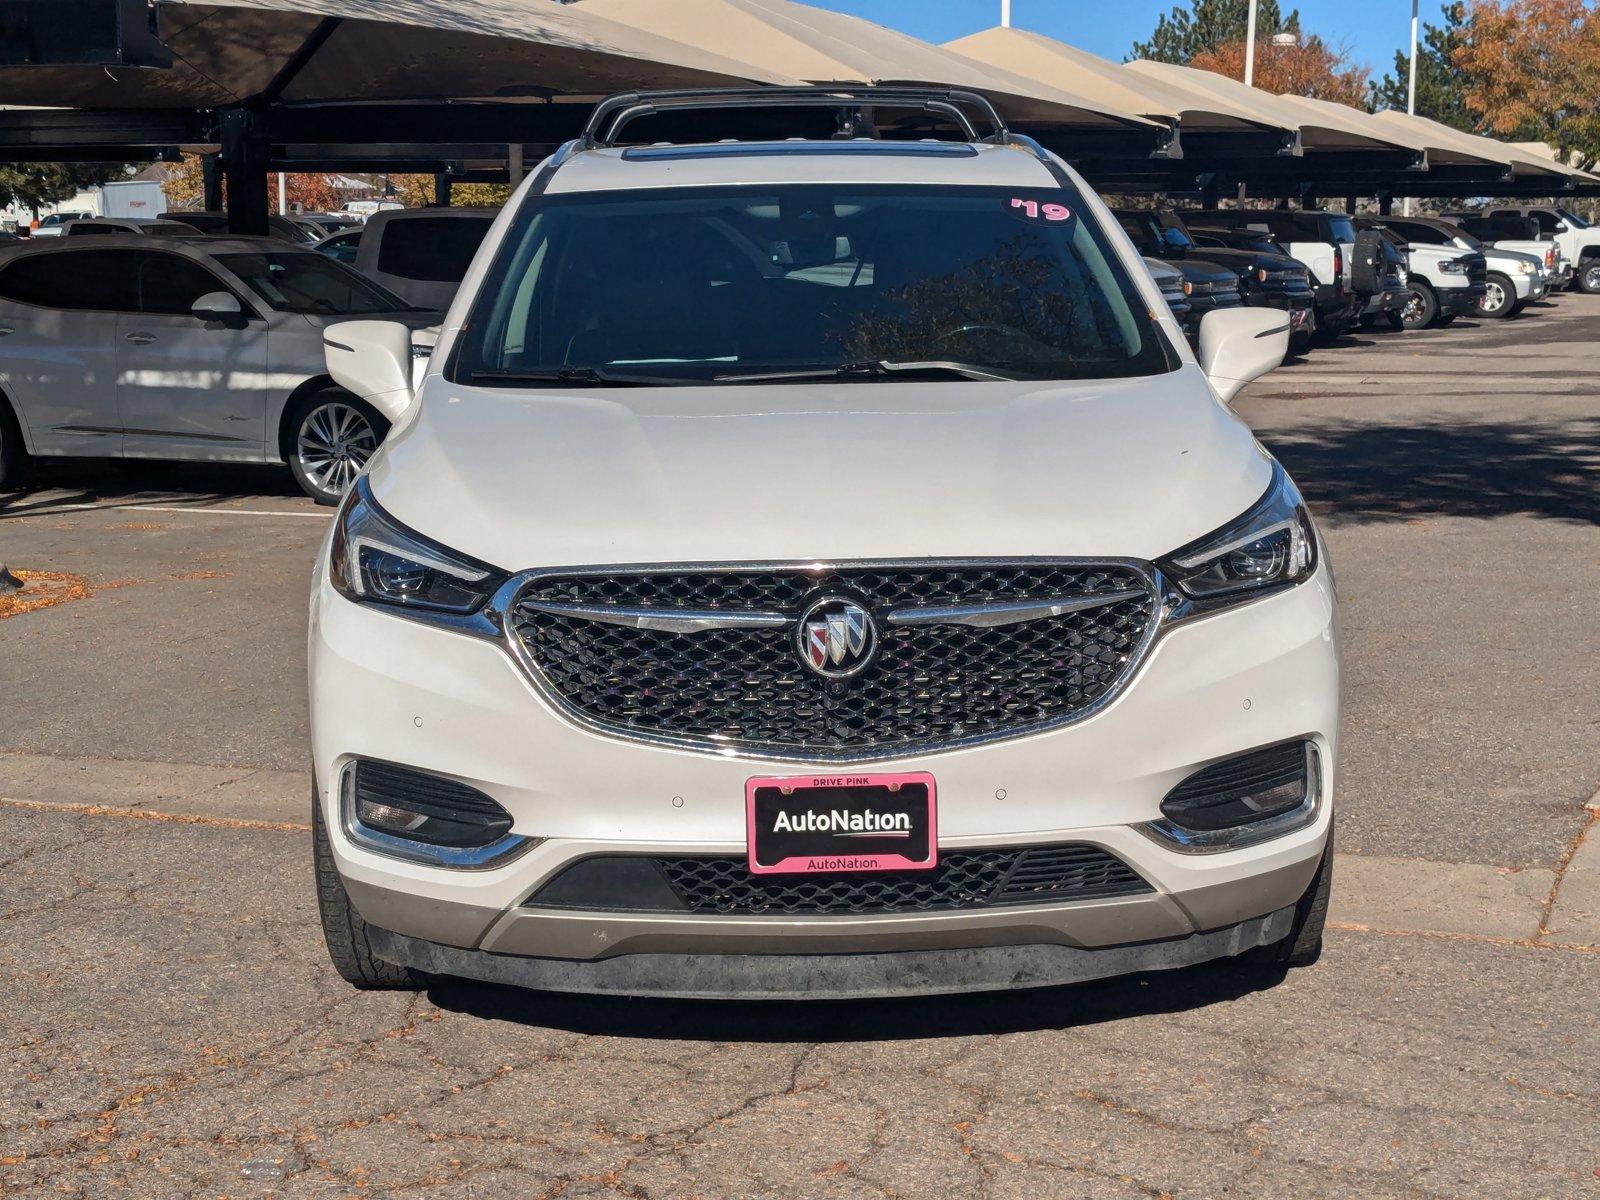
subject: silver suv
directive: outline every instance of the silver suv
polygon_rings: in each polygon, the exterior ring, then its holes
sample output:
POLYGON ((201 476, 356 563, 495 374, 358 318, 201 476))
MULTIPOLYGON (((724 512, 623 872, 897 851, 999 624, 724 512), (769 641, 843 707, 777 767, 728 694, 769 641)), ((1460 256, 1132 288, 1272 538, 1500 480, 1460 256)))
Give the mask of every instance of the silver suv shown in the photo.
POLYGON ((145 234, 116 234, 0 247, 0 487, 15 485, 33 455, 288 463, 301 487, 318 502, 335 503, 388 432, 388 422, 370 405, 338 388, 326 372, 321 332, 328 323, 355 316, 379 317, 415 328, 435 324, 440 314, 414 308, 368 279, 312 250, 273 239, 205 237, 153 239, 145 234))

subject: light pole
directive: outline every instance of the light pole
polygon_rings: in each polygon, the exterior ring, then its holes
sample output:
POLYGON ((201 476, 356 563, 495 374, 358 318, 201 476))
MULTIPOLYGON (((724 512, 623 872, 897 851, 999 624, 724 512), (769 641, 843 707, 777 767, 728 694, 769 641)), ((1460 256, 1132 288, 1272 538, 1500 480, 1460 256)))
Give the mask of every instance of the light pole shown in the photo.
MULTIPOLYGON (((1418 23, 1418 0, 1412 0, 1410 28, 1410 44, 1408 70, 1408 87, 1407 114, 1415 116, 1417 67, 1418 23)), ((1411 216, 1412 198, 1408 195, 1403 201, 1403 214, 1407 217, 1411 216)))
POLYGON ((1001 0, 1001 26, 1007 28, 1011 27, 1011 0, 1001 0))
POLYGON ((1248 9, 1248 20, 1246 44, 1246 57, 1244 71, 1244 82, 1246 86, 1253 86, 1258 0, 1249 0, 1248 9))

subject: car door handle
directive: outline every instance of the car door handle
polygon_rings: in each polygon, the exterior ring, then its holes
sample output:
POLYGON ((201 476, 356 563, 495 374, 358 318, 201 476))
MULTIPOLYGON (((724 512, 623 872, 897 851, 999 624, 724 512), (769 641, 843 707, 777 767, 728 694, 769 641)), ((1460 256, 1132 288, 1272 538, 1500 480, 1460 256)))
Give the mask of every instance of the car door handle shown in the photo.
POLYGON ((125 335, 125 340, 132 344, 141 346, 150 344, 157 340, 154 334, 146 332, 136 332, 125 335))

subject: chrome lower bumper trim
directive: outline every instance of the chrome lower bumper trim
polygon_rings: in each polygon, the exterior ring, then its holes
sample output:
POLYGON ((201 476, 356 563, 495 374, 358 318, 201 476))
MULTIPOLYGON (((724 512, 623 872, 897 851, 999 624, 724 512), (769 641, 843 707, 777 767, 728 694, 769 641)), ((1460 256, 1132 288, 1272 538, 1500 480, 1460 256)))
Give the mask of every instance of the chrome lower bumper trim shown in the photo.
POLYGON ((1057 986, 1134 973, 1179 968, 1228 957, 1282 940, 1292 931, 1293 905, 1228 927, 1155 942, 1098 948, 1057 945, 1011 945, 855 954, 633 954, 589 962, 507 955, 456 948, 368 927, 373 950, 380 958, 422 972, 549 991, 686 999, 811 1000, 948 994, 1057 986))

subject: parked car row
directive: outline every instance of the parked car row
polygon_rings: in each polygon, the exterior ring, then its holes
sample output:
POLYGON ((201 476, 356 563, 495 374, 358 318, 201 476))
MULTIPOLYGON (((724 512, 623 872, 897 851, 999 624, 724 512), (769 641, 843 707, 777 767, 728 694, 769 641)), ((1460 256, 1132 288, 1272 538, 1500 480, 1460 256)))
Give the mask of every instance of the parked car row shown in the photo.
POLYGON ((286 462, 305 493, 328 504, 342 495, 387 433, 388 423, 374 407, 334 386, 324 361, 323 329, 336 321, 357 317, 393 320, 418 333, 417 356, 422 360, 433 340, 419 332, 441 320, 438 312, 411 304, 361 274, 304 246, 276 239, 206 236, 186 226, 188 237, 108 230, 99 235, 0 244, 0 488, 12 484, 34 457, 70 456, 232 462, 286 462))
POLYGON ((1204 312, 1239 304, 1278 307, 1290 314, 1291 352, 1302 353, 1316 340, 1329 340, 1354 329, 1380 323, 1396 329, 1418 329, 1448 324, 1463 315, 1509 318, 1563 286, 1600 291, 1600 234, 1563 210, 1511 209, 1447 218, 1356 216, 1338 212, 1235 209, 1218 210, 1118 209, 1116 218, 1149 264, 1163 265, 1157 281, 1189 339, 1195 341, 1204 312))

